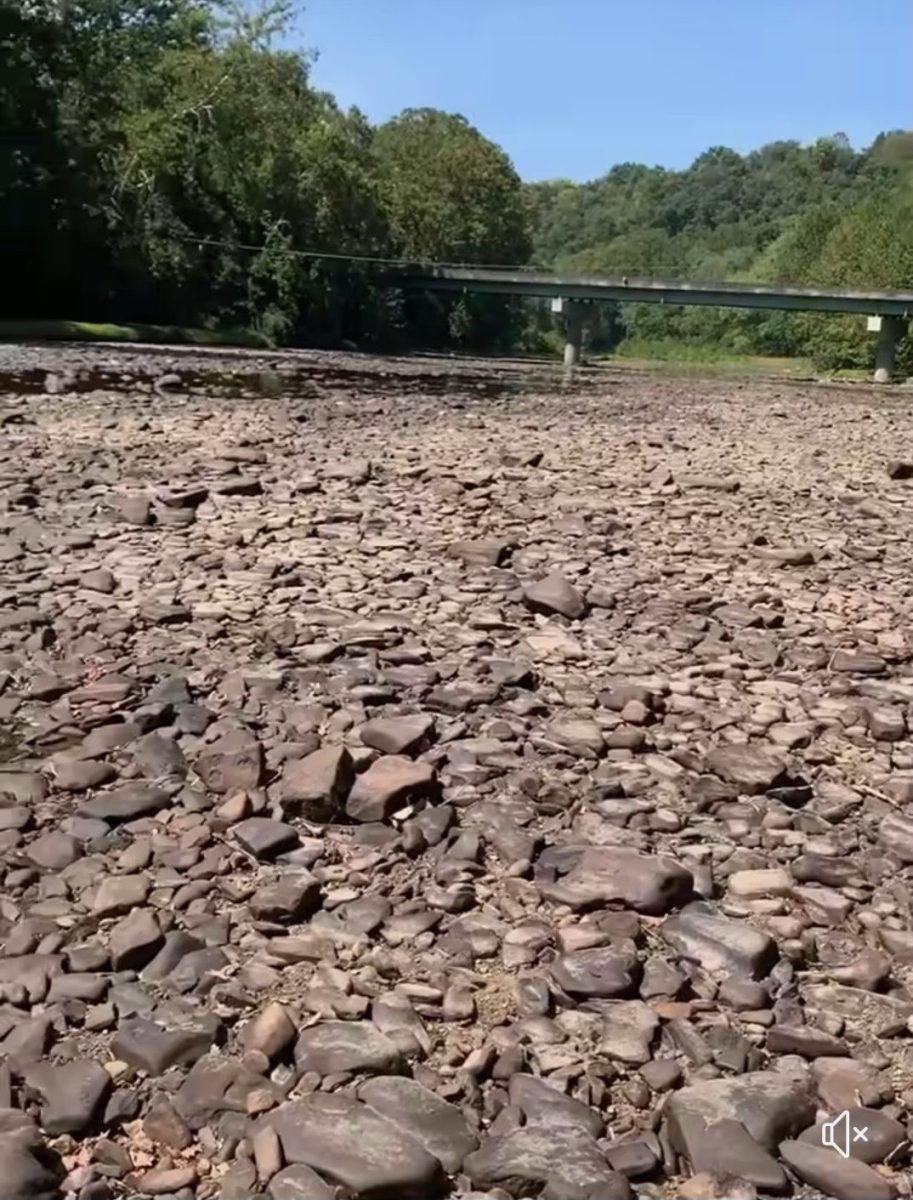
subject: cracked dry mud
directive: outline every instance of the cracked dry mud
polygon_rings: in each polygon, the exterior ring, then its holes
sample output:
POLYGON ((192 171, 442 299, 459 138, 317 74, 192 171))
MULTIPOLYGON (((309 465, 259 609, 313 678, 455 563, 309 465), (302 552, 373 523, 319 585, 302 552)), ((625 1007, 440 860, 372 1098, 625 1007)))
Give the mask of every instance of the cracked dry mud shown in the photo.
POLYGON ((584 372, 570 388, 542 368, 319 356, 164 355, 136 351, 5 348, 0 423, 0 1189, 3 1200, 168 1196, 186 1200, 431 1200, 434 1196, 614 1200, 627 1197, 748 1200, 763 1192, 873 1200, 912 1193, 907 1137, 913 1127, 913 754, 911 397, 897 392, 584 372), (865 1133, 846 1158, 821 1146, 820 1124, 847 1109, 865 1133))

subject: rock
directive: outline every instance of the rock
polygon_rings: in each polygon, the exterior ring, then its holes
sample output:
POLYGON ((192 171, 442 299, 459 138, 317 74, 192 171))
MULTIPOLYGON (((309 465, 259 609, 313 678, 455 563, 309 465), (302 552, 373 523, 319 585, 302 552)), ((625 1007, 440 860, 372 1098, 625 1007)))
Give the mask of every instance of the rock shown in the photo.
POLYGON ((889 478, 893 480, 904 480, 913 478, 913 462, 909 461, 895 459, 888 462, 886 470, 889 478))
POLYGON ((286 1008, 278 1002, 272 1002, 264 1009, 244 1028, 243 1041, 245 1048, 259 1051, 272 1061, 281 1055, 295 1040, 298 1035, 297 1029, 286 1008))
POLYGON ((778 1192, 785 1189, 787 1181, 786 1174, 771 1153, 754 1138, 740 1121, 724 1117, 707 1123, 703 1117, 679 1111, 674 1119, 670 1115, 670 1130, 674 1129, 673 1146, 685 1153, 694 1171, 742 1178, 763 1190, 778 1192))
POLYGON ((44 835, 30 844, 27 851, 28 857, 37 865, 45 870, 60 871, 69 866, 81 856, 82 852, 77 839, 56 831, 44 835))
POLYGON ((60 1200, 59 1180, 64 1175, 62 1170, 58 1173, 37 1158, 32 1146, 17 1138, 3 1137, 0 1141, 0 1176, 3 1200, 60 1200))
POLYGON ((425 715, 379 718, 368 722, 359 728, 359 735, 363 743, 387 755, 413 755, 427 748, 433 738, 435 727, 434 718, 425 715))
POLYGON ((609 946, 578 951, 558 956, 551 965, 550 972, 555 983, 571 996, 592 997, 617 997, 629 995, 635 990, 640 973, 640 965, 634 951, 617 949, 609 946))
POLYGON ((252 735, 243 730, 237 730, 221 737, 198 756, 194 763, 194 770, 209 790, 221 794, 254 789, 260 784, 263 766, 262 746, 252 735))
POLYGON ((839 1017, 846 1025, 846 1033, 858 1038, 883 1037, 895 1036, 906 1029, 907 1023, 913 1016, 913 1004, 890 995, 882 995, 859 988, 830 984, 809 984, 804 989, 806 1007, 811 1012, 820 1012, 839 1017))
POLYGON ((337 1194, 336 1188, 327 1184, 317 1173, 307 1166, 297 1164, 283 1169, 273 1176, 268 1185, 267 1194, 271 1200, 336 1200, 337 1194))
POLYGON ((146 875, 108 876, 102 880, 96 891, 92 907, 93 913, 100 917, 107 917, 127 913, 135 907, 143 904, 150 890, 150 883, 146 875))
POLYGON ((664 856, 650 856, 625 848, 608 846, 583 850, 567 874, 553 882, 540 882, 540 891, 548 898, 576 909, 588 909, 614 902, 618 902, 639 912, 651 914, 662 914, 684 903, 692 893, 693 881, 691 873, 675 861, 664 856))
POLYGON ((341 746, 327 745, 299 760, 288 761, 284 766, 280 790, 280 802, 284 811, 302 816, 307 820, 323 823, 332 821, 340 815, 346 798, 355 780, 355 767, 348 750, 341 746))
POLYGON ((637 1066, 647 1063, 651 1056, 650 1046, 660 1021, 653 1009, 640 1000, 613 1001, 603 1008, 604 1024, 599 1050, 609 1058, 637 1066))
POLYGON ((320 884, 312 874, 305 870, 297 870, 293 873, 285 874, 274 882, 258 889, 251 898, 249 904, 251 914, 255 920, 284 924, 294 924, 310 916, 320 905, 321 891, 320 884))
POLYGON ((378 759, 361 775, 357 777, 346 804, 346 813, 351 819, 361 822, 379 822, 387 819, 400 808, 417 801, 434 799, 437 793, 436 774, 430 763, 416 762, 399 755, 388 755, 378 759))
POLYGON ((581 1130, 593 1138, 599 1139, 605 1131, 605 1123, 597 1112, 578 1100, 566 1095, 544 1080, 531 1075, 516 1073, 510 1078, 509 1089, 510 1104, 522 1114, 525 1126, 566 1126, 581 1130))
MULTIPOLYGON (((869 1164, 883 1163, 889 1160, 906 1140, 906 1131, 902 1125, 883 1111, 854 1105, 849 1105, 838 1114, 842 1117, 844 1111, 848 1114, 845 1124, 849 1132, 847 1145, 850 1157, 869 1164)), ((801 1134, 799 1140, 827 1149, 824 1140, 824 1124, 813 1124, 801 1134)), ((838 1139, 843 1128, 842 1124, 837 1132, 838 1139)))
POLYGON ((578 619, 586 614, 587 606, 581 593, 559 572, 552 572, 544 578, 525 587, 523 593, 526 604, 531 610, 548 615, 556 613, 570 619, 578 619))
POLYGON ((111 764, 90 760, 61 759, 57 760, 54 765, 54 783, 56 787, 67 791, 80 792, 97 787, 114 778, 117 773, 111 764))
POLYGON ((110 931, 109 942, 112 968, 116 971, 127 970, 141 970, 154 958, 163 944, 164 939, 160 925, 155 913, 148 909, 138 908, 120 922, 110 931))
POLYGON ((793 881, 788 872, 781 868, 770 868, 768 869, 742 870, 734 872, 727 880, 727 886, 730 894, 743 899, 752 899, 773 896, 782 896, 789 895, 793 886, 793 881))
POLYGON ((313 1071, 322 1076, 345 1072, 366 1072, 374 1074, 395 1073, 402 1067, 402 1054, 395 1043, 370 1022, 326 1021, 301 1031, 295 1047, 295 1061, 301 1071, 313 1071))
POLYGON ((477 1147, 478 1141, 471 1131, 461 1111, 411 1079, 395 1076, 383 1076, 367 1080, 358 1088, 358 1097, 382 1117, 390 1121, 437 1159, 448 1174, 458 1174, 466 1155, 477 1147))
POLYGON ((554 1196, 573 1194, 587 1196, 605 1195, 613 1200, 632 1196, 630 1186, 623 1177, 611 1169, 597 1143, 580 1129, 561 1125, 523 1127, 503 1135, 486 1137, 478 1150, 468 1155, 464 1163, 464 1171, 474 1186, 484 1188, 504 1187, 508 1194, 518 1197, 541 1193, 544 1187, 554 1196))
POLYGON ((767 1049, 772 1054, 796 1054, 808 1059, 823 1057, 837 1057, 849 1054, 849 1049, 843 1040, 814 1027, 806 1025, 792 1026, 786 1024, 773 1026, 767 1033, 767 1049))
POLYGON ((885 659, 878 655, 844 650, 837 650, 830 661, 830 667, 832 671, 858 675, 878 675, 885 672, 887 665, 885 659))
MULTIPOLYGON (((806 1075, 761 1071, 748 1073, 738 1077, 704 1081, 685 1088, 673 1094, 666 1109, 666 1131, 674 1148, 693 1161, 694 1138, 703 1138, 703 1130, 724 1121, 739 1122, 755 1142, 771 1152, 784 1139, 798 1132, 807 1125, 815 1110, 814 1095, 810 1077, 806 1075)), ((714 1167, 699 1167, 706 1171, 714 1167)))
POLYGON ((308 1165, 327 1180, 358 1196, 410 1200, 430 1200, 444 1191, 445 1181, 440 1162, 394 1124, 382 1118, 371 1108, 348 1095, 317 1094, 283 1105, 262 1119, 254 1129, 268 1125, 278 1132, 286 1162, 308 1165))
POLYGON ((154 787, 139 785, 128 785, 114 791, 98 794, 90 800, 82 803, 78 810, 81 815, 100 819, 113 823, 128 822, 144 816, 153 815, 172 804, 172 798, 166 791, 154 787))
POLYGON ((706 764, 709 770, 723 779, 738 786, 743 793, 752 795, 766 792, 784 782, 787 777, 786 765, 780 757, 766 747, 752 743, 747 744, 719 745, 708 753, 706 764))
POLYGON ((237 824, 233 830, 233 836, 242 847, 258 859, 271 859, 284 852, 295 848, 299 843, 298 833, 291 825, 270 818, 252 817, 237 824))
POLYGON ((694 902, 664 921, 659 931, 664 940, 678 953, 689 960, 700 964, 709 971, 741 974, 753 979, 763 979, 778 960, 777 946, 770 937, 748 925, 731 920, 718 913, 713 906, 702 902, 694 902))
POLYGON ((122 1021, 112 1042, 112 1053, 122 1061, 146 1071, 149 1075, 158 1076, 171 1066, 192 1064, 210 1050, 221 1029, 221 1023, 214 1016, 202 1015, 179 1028, 168 1028, 153 1021, 138 1017, 122 1021))
POLYGON ((813 1187, 838 1200, 892 1200, 896 1193, 893 1184, 871 1167, 853 1158, 845 1159, 837 1152, 800 1141, 786 1140, 780 1146, 781 1157, 799 1178, 813 1187))
POLYGON ((45 1063, 32 1065, 25 1072, 25 1080, 28 1087, 38 1092, 42 1096, 41 1121, 42 1127, 49 1136, 56 1137, 64 1133, 78 1135, 90 1129, 95 1122, 112 1083, 111 1077, 103 1067, 92 1061, 82 1060, 56 1065, 45 1063))
POLYGON ((455 558, 470 566, 488 566, 495 567, 504 564, 510 557, 512 548, 510 543, 500 541, 496 539, 477 539, 452 542, 448 548, 448 553, 455 558))

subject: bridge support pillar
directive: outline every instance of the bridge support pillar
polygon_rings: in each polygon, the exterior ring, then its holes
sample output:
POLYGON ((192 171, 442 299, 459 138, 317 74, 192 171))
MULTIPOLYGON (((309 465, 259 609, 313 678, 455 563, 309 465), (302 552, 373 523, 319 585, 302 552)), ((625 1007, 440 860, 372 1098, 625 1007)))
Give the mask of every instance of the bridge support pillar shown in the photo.
POLYGON ((896 345, 904 331, 904 323, 901 317, 894 316, 869 317, 869 330, 878 333, 874 378, 875 383, 890 383, 894 377, 895 367, 896 345))
POLYGON ((561 299, 552 302, 552 312, 563 316, 564 322, 565 343, 563 360, 565 369, 570 370, 579 364, 581 357, 584 305, 577 301, 561 299))

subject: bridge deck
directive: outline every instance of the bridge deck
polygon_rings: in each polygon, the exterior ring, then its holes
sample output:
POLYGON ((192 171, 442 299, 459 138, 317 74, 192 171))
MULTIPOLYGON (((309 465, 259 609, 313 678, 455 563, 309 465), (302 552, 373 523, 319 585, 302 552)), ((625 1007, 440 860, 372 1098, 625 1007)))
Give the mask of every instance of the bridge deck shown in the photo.
POLYGON ((666 304, 853 313, 910 318, 913 314, 913 293, 873 291, 854 291, 729 283, 695 283, 631 278, 627 279, 592 276, 563 276, 550 273, 514 269, 434 267, 410 271, 405 278, 406 286, 435 291, 467 291, 509 295, 563 298, 570 300, 642 302, 666 304))

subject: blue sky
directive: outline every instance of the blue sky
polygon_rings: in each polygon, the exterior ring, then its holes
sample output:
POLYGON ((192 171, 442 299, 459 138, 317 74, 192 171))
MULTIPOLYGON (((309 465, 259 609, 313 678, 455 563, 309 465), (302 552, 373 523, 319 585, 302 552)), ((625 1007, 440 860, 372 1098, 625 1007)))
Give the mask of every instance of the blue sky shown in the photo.
POLYGON ((354 103, 374 121, 382 121, 406 107, 430 106, 461 113, 507 150, 523 178, 595 178, 622 160, 683 167, 710 145, 728 145, 742 153, 777 138, 805 141, 840 130, 857 146, 867 144, 880 130, 913 125, 913 4, 908 0, 397 0, 305 0, 295 40, 319 51, 313 82, 335 94, 344 107, 354 103))

